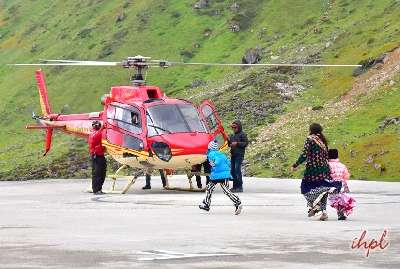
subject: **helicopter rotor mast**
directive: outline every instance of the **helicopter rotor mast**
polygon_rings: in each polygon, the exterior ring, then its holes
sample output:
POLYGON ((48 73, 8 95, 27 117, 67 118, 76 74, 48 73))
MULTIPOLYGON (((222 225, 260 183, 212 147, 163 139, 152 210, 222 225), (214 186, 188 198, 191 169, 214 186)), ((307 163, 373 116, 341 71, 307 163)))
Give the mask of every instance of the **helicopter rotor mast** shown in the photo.
POLYGON ((139 55, 133 57, 129 57, 121 62, 121 66, 124 68, 129 68, 127 69, 135 68, 136 73, 132 76, 131 81, 134 85, 143 85, 145 84, 145 80, 143 76, 144 70, 146 70, 151 64, 147 62, 152 58, 139 55))

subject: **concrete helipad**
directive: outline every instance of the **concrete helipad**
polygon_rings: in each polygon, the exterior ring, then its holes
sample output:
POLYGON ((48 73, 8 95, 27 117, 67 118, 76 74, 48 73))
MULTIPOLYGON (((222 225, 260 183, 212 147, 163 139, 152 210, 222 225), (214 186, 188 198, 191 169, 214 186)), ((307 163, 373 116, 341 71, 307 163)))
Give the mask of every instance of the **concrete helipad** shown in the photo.
MULTIPOLYGON (((212 209, 209 213, 200 211, 197 206, 203 199, 205 193, 190 193, 162 190, 159 177, 153 177, 153 190, 147 191, 140 190, 144 181, 141 177, 128 194, 95 196, 84 192, 88 185, 88 180, 50 180, 19 182, 0 182, 0 268, 297 268, 388 268, 400 268, 400 183, 350 181, 350 187, 358 203, 353 215, 345 222, 337 221, 334 211, 329 209, 329 220, 325 222, 306 217, 305 199, 299 194, 299 180, 249 178, 244 181, 245 192, 240 194, 244 207, 241 215, 235 216, 230 201, 218 187, 213 199, 212 209), (364 241, 379 240, 385 228, 389 234, 383 239, 390 244, 382 250, 378 247, 370 252, 369 257, 365 257, 366 249, 354 249, 350 247, 354 238, 359 238, 363 230, 367 232, 364 241)), ((170 180, 173 185, 187 186, 183 177, 175 177, 170 180)))

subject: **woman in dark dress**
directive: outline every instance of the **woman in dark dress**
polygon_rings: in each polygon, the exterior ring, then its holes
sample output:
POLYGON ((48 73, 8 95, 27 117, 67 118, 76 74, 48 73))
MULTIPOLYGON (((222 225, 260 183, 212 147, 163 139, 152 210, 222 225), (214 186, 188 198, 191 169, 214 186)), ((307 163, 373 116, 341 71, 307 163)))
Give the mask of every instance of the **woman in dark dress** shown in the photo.
POLYGON ((299 165, 306 161, 306 167, 301 184, 301 192, 307 201, 307 205, 309 208, 308 215, 309 217, 314 216, 317 212, 322 211, 322 215, 319 219, 323 221, 328 219, 328 216, 326 212, 326 207, 328 194, 332 193, 339 192, 341 188, 341 182, 333 181, 331 177, 328 162, 328 152, 327 141, 322 132, 322 126, 317 123, 310 124, 310 133, 305 142, 303 151, 296 162, 292 167, 292 170, 296 170, 299 165))

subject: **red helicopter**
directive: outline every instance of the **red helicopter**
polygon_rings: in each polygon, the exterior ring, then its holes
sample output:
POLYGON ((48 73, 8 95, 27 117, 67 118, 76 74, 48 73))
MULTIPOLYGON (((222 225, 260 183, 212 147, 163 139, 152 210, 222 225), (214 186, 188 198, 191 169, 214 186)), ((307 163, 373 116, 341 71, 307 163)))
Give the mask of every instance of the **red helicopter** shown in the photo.
MULTIPOLYGON (((226 148, 228 139, 214 105, 210 100, 205 100, 198 106, 186 100, 167 97, 159 87, 144 85, 143 72, 150 67, 160 67, 165 68, 175 65, 241 66, 335 66, 360 66, 358 65, 280 64, 239 64, 193 63, 171 62, 161 60, 150 60, 151 58, 138 55, 119 62, 84 61, 66 60, 46 60, 42 63, 36 64, 14 64, 33 66, 119 66, 130 69, 135 69, 137 73, 131 78, 132 86, 112 86, 110 92, 102 97, 103 110, 99 112, 66 115, 53 113, 48 97, 44 74, 41 70, 36 70, 36 78, 39 92, 41 109, 43 114, 39 116, 33 114, 32 118, 37 121, 37 125, 27 125, 27 129, 42 129, 46 130, 45 141, 45 156, 51 148, 53 130, 57 130, 80 137, 87 138, 92 130, 92 122, 96 120, 101 122, 103 126, 102 142, 108 152, 121 166, 112 177, 113 181, 111 192, 126 193, 130 187, 143 171, 161 170, 186 170, 188 175, 190 186, 189 190, 193 190, 191 179, 192 175, 191 170, 193 165, 205 162, 208 143, 213 140, 217 141, 221 149, 226 148), (115 182, 122 170, 127 166, 138 168, 138 172, 131 176, 126 186, 120 191, 115 191, 115 182)), ((168 182, 166 189, 177 189, 169 187, 168 182)))

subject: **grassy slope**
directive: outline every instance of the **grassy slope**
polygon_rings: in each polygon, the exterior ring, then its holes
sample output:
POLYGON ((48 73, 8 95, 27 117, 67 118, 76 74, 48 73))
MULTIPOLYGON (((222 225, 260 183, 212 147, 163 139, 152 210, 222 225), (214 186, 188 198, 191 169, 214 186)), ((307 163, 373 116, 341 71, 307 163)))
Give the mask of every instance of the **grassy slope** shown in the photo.
MULTIPOLYGON (((399 44, 398 30, 399 4, 393 0, 353 2, 348 0, 336 1, 271 1, 249 0, 238 1, 241 7, 240 14, 235 14, 229 10, 230 1, 212 1, 211 7, 200 11, 191 10, 192 1, 130 1, 120 2, 95 0, 87 1, 16 1, 0 1, 0 91, 3 97, 0 101, 1 125, 8 126, 0 131, 0 172, 15 173, 28 166, 52 167, 51 163, 68 155, 71 146, 85 162, 85 143, 76 143, 75 139, 57 134, 50 157, 40 158, 43 135, 38 132, 27 132, 22 128, 30 119, 31 110, 39 111, 37 93, 33 77, 33 68, 16 69, 3 65, 12 62, 33 62, 45 58, 62 58, 119 60, 129 55, 139 54, 174 60, 199 61, 239 62, 246 49, 257 46, 264 48, 264 59, 268 60, 269 55, 281 57, 276 61, 299 59, 303 60, 318 51, 324 62, 337 63, 353 63, 369 57, 375 57, 399 44), (234 17, 242 22, 244 28, 238 33, 231 33, 228 29, 228 22, 234 17), (116 23, 116 17, 123 13, 127 16, 122 22, 116 23), (203 34, 208 28, 213 33, 208 37, 203 34), (325 49, 326 42, 332 43, 325 49)), ((50 98, 54 111, 83 112, 100 110, 99 99, 111 85, 126 84, 127 71, 108 68, 46 68, 50 98)), ((313 86, 292 103, 287 104, 285 109, 290 112, 302 107, 320 105, 339 96, 351 88, 351 70, 305 70, 294 76, 276 76, 255 72, 254 76, 259 76, 257 85, 250 84, 235 93, 236 83, 230 91, 214 97, 222 109, 229 108, 235 95, 241 99, 252 98, 251 102, 260 103, 266 98, 262 88, 271 87, 275 81, 288 81, 313 86)), ((376 170, 361 163, 368 150, 364 147, 377 136, 395 147, 394 133, 371 134, 355 140, 361 134, 376 129, 376 124, 364 125, 365 113, 358 112, 336 121, 339 126, 349 134, 333 140, 333 144, 354 139, 354 149, 360 152, 360 158, 347 159, 355 177, 394 179, 399 171, 388 168, 382 175, 376 175, 376 170)), ((216 89, 231 84, 231 77, 221 80, 226 74, 239 71, 232 69, 189 68, 176 68, 164 71, 152 70, 148 76, 149 83, 162 86, 170 94, 185 96, 195 96, 201 89, 185 89, 195 78, 214 82, 207 89, 216 89)), ((301 137, 295 132, 287 137, 295 142, 295 147, 287 149, 285 158, 276 160, 277 166, 263 163, 254 166, 252 173, 267 175, 286 175, 285 168, 294 157, 301 145, 301 137)), ((279 121, 279 116, 272 115, 254 125, 248 111, 242 117, 252 128, 250 132, 253 138, 272 119, 279 121)), ((368 109, 374 116, 375 122, 387 115, 397 113, 394 105, 391 111, 383 108, 387 99, 380 101, 381 106, 372 106, 368 109)), ((390 158, 399 159, 394 150, 381 157, 381 162, 390 167, 390 158)), ((236 116, 235 111, 227 109, 222 112, 227 123, 236 116)), ((333 126, 328 126, 328 136, 339 137, 333 126)), ((233 78, 241 77, 245 79, 253 71, 245 71, 233 78)))
POLYGON ((400 117, 400 105, 398 101, 400 96, 400 88, 398 84, 393 87, 383 86, 381 90, 375 96, 369 97, 365 97, 364 105, 355 112, 350 114, 344 119, 338 119, 332 127, 328 130, 327 134, 332 137, 337 137, 333 144, 340 149, 343 161, 348 164, 353 173, 357 178, 370 179, 375 179, 384 178, 388 180, 399 180, 400 169, 396 160, 399 160, 400 145, 398 142, 399 129, 391 126, 382 131, 378 127, 387 116, 396 117, 400 117), (378 167, 383 167, 386 171, 382 171, 378 167), (369 156, 374 158, 368 161, 369 156), (355 152, 351 155, 350 150, 355 152))
MULTIPOLYGON (((399 160, 398 149, 398 132, 390 128, 384 133, 379 133, 378 127, 386 117, 398 116, 399 106, 396 100, 398 93, 398 85, 393 87, 384 86, 376 93, 362 99, 356 108, 337 119, 331 114, 320 120, 327 127, 326 133, 331 142, 331 146, 339 147, 344 162, 348 164, 352 172, 354 178, 372 179, 399 180, 400 173, 395 160, 399 160), (369 155, 378 155, 382 151, 389 151, 383 155, 375 157, 373 164, 365 161, 369 155), (387 170, 381 173, 379 169, 374 168, 375 163, 383 167, 387 170), (354 157, 350 157, 350 150, 355 151, 354 157), (346 149, 343 148, 342 144, 346 144, 346 149)), ((388 1, 371 2, 362 7, 350 2, 345 6, 348 11, 354 10, 353 16, 344 18, 340 7, 346 1, 338 1, 338 8, 331 11, 331 18, 337 18, 335 25, 340 24, 342 33, 331 47, 323 53, 324 62, 353 62, 357 59, 374 58, 387 51, 399 46, 400 41, 398 23, 397 19, 400 14, 400 6, 398 2, 388 1)), ((288 106, 288 111, 294 111, 300 107, 324 105, 329 101, 338 99, 342 94, 351 89, 353 78, 350 73, 343 70, 321 70, 312 74, 314 86, 300 98, 288 106), (318 76, 325 78, 318 80, 318 76)), ((305 137, 307 126, 297 126, 302 129, 302 135, 296 130, 286 138, 296 142, 296 147, 286 150, 290 160, 285 164, 292 163, 301 147, 303 141, 298 137, 305 137)), ((314 121, 311 116, 308 123, 314 121)), ((318 114, 324 115, 324 111, 318 114)))

